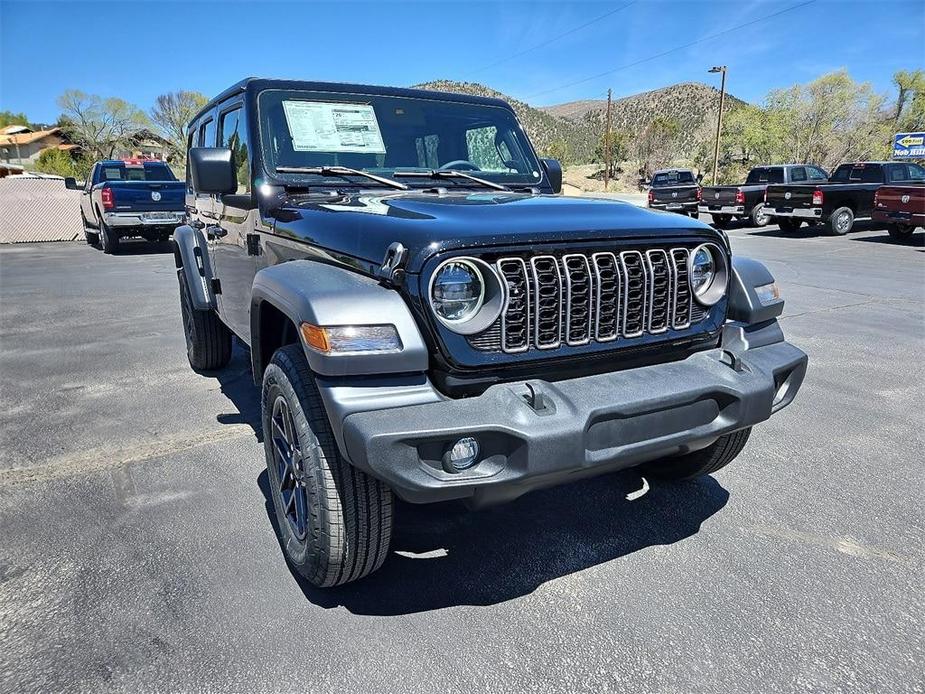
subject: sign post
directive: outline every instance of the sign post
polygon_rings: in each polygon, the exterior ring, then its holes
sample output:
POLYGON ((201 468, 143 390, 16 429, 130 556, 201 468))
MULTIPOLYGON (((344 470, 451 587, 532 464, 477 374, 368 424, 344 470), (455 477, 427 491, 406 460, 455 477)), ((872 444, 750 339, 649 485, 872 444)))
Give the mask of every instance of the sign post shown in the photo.
POLYGON ((897 133, 894 137, 892 155, 892 159, 925 159, 925 132, 919 132, 917 133, 897 133))

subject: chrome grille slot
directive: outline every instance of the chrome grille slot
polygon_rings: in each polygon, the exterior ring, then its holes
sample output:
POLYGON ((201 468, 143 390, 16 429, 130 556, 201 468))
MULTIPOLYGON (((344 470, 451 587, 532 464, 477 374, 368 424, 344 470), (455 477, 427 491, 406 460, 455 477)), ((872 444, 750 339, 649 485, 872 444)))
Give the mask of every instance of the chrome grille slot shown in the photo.
POLYGON ((595 289, 594 293, 596 314, 595 330, 594 337, 597 342, 604 342, 614 340, 618 337, 619 330, 620 304, 619 300, 621 283, 620 267, 614 254, 609 252, 594 253, 592 258, 595 280, 595 289))
POLYGON ((578 254, 563 255, 562 262, 564 271, 566 312, 565 325, 565 339, 568 345, 580 345, 590 342, 592 334, 592 323, 591 316, 593 295, 591 269, 587 256, 578 254))
POLYGON ((690 292, 688 262, 689 256, 689 250, 682 248, 675 248, 670 251, 674 273, 674 310, 672 327, 677 330, 685 329, 690 326, 691 322, 692 297, 690 292))
POLYGON ((642 254, 637 251, 625 251, 620 254, 621 267, 624 280, 623 297, 623 336, 628 338, 641 336, 645 330, 646 324, 647 274, 644 260, 642 254))
POLYGON ((507 304, 501 316, 501 344, 503 352, 514 353, 526 351, 530 344, 530 324, 531 326, 529 280, 526 264, 522 258, 505 258, 497 261, 497 267, 502 277, 507 284, 507 304))
POLYGON ((535 304, 534 317, 534 344, 537 348, 547 349, 558 347, 561 343, 562 303, 562 283, 558 261, 554 256, 538 256, 531 259, 531 265, 534 276, 534 300, 535 304))
POLYGON ((668 330, 671 313, 673 296, 672 275, 667 255, 664 250, 658 249, 646 251, 646 259, 648 274, 648 332, 655 334, 663 332, 668 330))

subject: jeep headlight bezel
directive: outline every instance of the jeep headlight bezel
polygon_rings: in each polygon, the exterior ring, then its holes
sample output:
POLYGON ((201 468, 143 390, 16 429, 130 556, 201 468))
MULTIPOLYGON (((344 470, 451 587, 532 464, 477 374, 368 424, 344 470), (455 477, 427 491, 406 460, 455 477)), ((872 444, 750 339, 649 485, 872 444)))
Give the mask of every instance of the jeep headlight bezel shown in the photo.
MULTIPOLYGON (((495 270, 485 262, 477 258, 469 257, 453 257, 442 261, 431 275, 427 295, 427 299, 433 314, 440 323, 453 332, 463 335, 471 335, 482 331, 491 326, 500 315, 505 303, 506 289, 495 270), (471 300, 466 298, 451 298, 452 293, 440 285, 444 282, 444 273, 453 272, 469 272, 473 280, 471 306, 458 315, 446 309, 447 305, 471 300)), ((458 280, 446 280, 446 285, 459 284, 458 280)))
POLYGON ((727 256, 720 247, 712 243, 702 243, 690 252, 688 263, 688 278, 691 292, 697 302, 706 307, 713 306, 722 299, 725 295, 729 280, 729 272, 727 256))

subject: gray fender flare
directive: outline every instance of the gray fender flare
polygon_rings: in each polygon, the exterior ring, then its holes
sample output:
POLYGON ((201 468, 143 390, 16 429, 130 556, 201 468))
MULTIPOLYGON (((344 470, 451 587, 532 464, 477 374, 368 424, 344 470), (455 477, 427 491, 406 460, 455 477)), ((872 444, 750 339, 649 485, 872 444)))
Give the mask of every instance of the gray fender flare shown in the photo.
POLYGON ((292 260, 260 270, 253 281, 250 318, 252 359, 256 378, 265 355, 261 354, 261 314, 267 305, 271 305, 288 317, 297 328, 303 321, 318 326, 339 326, 394 325, 402 343, 401 351, 374 353, 322 354, 306 346, 299 336, 310 367, 319 376, 330 377, 420 373, 427 371, 429 360, 428 350, 410 310, 399 293, 360 273, 325 263, 309 260, 292 260))
POLYGON ((175 229, 173 236, 175 251, 175 261, 179 272, 184 274, 194 308, 198 310, 216 309, 216 301, 212 286, 213 273, 210 262, 207 243, 201 232, 188 225, 183 225, 175 229))

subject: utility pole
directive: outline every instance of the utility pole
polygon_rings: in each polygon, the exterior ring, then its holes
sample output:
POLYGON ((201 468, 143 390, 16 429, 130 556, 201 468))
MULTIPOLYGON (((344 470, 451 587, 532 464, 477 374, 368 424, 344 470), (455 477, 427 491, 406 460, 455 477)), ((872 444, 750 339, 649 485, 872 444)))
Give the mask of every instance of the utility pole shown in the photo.
POLYGON ((612 166, 611 128, 612 94, 612 90, 608 88, 606 118, 606 127, 604 140, 605 154, 605 162, 604 183, 605 193, 608 189, 610 177, 610 173, 612 166))
POLYGON ((726 66, 715 66, 709 69, 709 73, 721 73, 721 84, 719 106, 714 152, 713 179, 713 186, 717 185, 719 152, 723 113, 725 88, 726 66))

